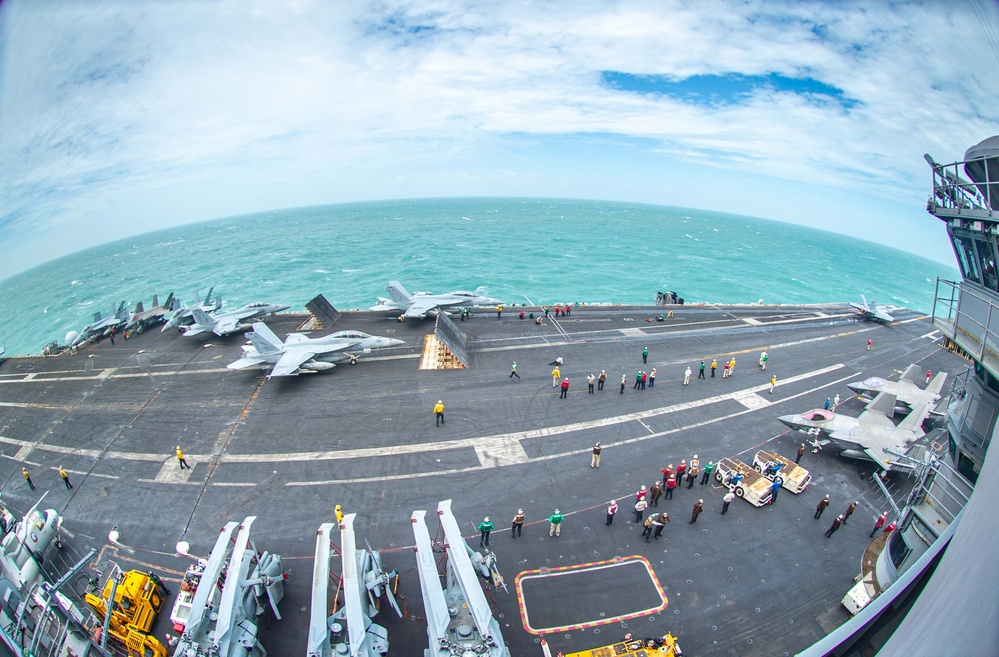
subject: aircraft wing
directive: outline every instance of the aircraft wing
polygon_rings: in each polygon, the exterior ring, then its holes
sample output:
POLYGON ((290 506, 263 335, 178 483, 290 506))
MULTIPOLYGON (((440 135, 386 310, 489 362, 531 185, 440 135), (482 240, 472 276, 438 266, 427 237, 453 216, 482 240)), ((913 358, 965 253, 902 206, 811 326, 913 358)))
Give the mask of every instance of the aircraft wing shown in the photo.
POLYGON ((864 452, 880 467, 886 470, 890 469, 891 466, 894 461, 894 457, 884 451, 883 447, 877 447, 873 446, 864 449, 864 452))
POLYGON ((440 304, 432 298, 416 298, 403 314, 403 317, 410 318, 422 318, 428 313, 438 308, 440 304))
POLYGON ((238 370, 242 370, 258 368, 267 366, 269 362, 266 358, 260 357, 244 357, 227 365, 227 369, 238 370))
POLYGON ((215 324, 212 330, 216 335, 223 336, 236 332, 241 329, 240 322, 243 317, 237 316, 228 316, 218 320, 215 324))
POLYGON ((314 357, 315 353, 310 350, 293 349, 285 351, 274 365, 269 377, 279 376, 294 376, 301 365, 314 357))
POLYGON ((914 406, 911 411, 898 425, 898 430, 910 431, 921 437, 924 433, 922 429, 922 424, 929 415, 932 408, 932 404, 924 402, 914 406))

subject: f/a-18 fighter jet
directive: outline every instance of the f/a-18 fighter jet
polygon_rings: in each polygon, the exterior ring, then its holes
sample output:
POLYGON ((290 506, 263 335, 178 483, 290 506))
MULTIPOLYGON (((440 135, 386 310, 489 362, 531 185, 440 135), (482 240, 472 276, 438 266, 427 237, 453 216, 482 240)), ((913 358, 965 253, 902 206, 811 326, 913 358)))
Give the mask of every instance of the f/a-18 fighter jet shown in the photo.
POLYGON ((895 395, 897 402, 905 407, 901 411, 906 412, 921 404, 925 404, 931 410, 941 398, 941 391, 948 376, 947 372, 938 372, 924 388, 920 388, 918 384, 923 377, 922 370, 912 363, 901 375, 897 382, 887 380, 880 377, 870 377, 862 381, 847 383, 848 388, 866 400, 871 400, 882 392, 895 395))
POLYGON ((192 309, 191 314, 195 321, 183 331, 185 336, 192 336, 210 332, 220 336, 226 336, 246 329, 245 321, 288 309, 288 305, 269 304, 262 302, 254 302, 246 305, 236 310, 209 314, 198 308, 192 309))
POLYGON ((890 313, 889 307, 883 304, 869 304, 862 294, 862 304, 854 303, 849 304, 856 309, 868 319, 874 321, 885 323, 890 323, 894 321, 894 317, 890 313))
POLYGON ((126 302, 122 301, 111 317, 102 319, 100 311, 94 314, 94 321, 85 327, 71 340, 66 336, 70 346, 75 346, 81 344, 88 339, 97 335, 108 335, 112 329, 117 329, 125 324, 129 318, 129 312, 125 306, 126 302))
POLYGON ((140 334, 146 329, 165 320, 165 317, 174 310, 174 294, 171 292, 165 302, 161 306, 158 301, 158 295, 153 295, 152 307, 146 310, 141 300, 137 303, 133 312, 128 322, 125 327, 126 331, 139 333, 140 334))
POLYGON ((408 293, 399 281, 390 281, 386 289, 390 295, 388 299, 379 297, 377 305, 369 309, 373 311, 402 311, 401 318, 423 318, 430 314, 455 308, 477 306, 495 306, 503 304, 499 300, 479 295, 472 292, 461 291, 439 294, 433 294, 425 292, 408 293))
POLYGON ((928 414, 928 404, 919 404, 896 426, 890 418, 894 412, 896 400, 894 394, 880 393, 860 416, 856 418, 821 409, 812 410, 801 414, 780 416, 779 421, 792 429, 804 432, 815 438, 811 442, 814 452, 829 444, 834 445, 844 457, 873 460, 881 469, 888 470, 893 465, 894 457, 886 449, 904 453, 909 445, 924 435, 921 425, 928 414))
POLYGON ((300 333, 290 333, 283 344, 270 328, 261 322, 253 324, 253 330, 245 335, 252 344, 243 346, 244 357, 228 365, 229 369, 240 370, 273 367, 268 377, 293 376, 304 373, 311 373, 332 369, 337 362, 350 361, 353 365, 359 355, 369 353, 374 349, 404 345, 402 340, 370 335, 364 332, 347 330, 337 332, 317 338, 310 338, 300 333))
POLYGON ((178 299, 174 299, 172 311, 164 318, 164 325, 160 331, 163 332, 176 327, 188 325, 193 322, 192 313, 195 307, 207 313, 215 312, 221 308, 221 298, 217 296, 214 302, 210 301, 215 287, 211 287, 206 295, 203 303, 200 298, 200 292, 195 291, 195 299, 185 306, 181 306, 178 299))

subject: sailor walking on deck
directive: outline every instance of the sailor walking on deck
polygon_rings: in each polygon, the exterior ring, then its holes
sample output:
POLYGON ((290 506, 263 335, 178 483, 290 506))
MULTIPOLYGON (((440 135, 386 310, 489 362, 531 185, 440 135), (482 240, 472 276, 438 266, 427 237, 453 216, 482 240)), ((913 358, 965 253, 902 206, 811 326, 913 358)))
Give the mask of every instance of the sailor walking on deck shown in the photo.
POLYGON ((185 459, 180 445, 176 445, 176 456, 178 460, 179 466, 181 470, 185 468, 190 469, 190 467, 185 459))
POLYGON ((561 384, 561 388, 560 399, 564 399, 567 398, 567 394, 570 387, 570 383, 568 378, 564 378, 561 384))
POLYGON ((649 351, 647 347, 646 346, 643 350, 642 355, 643 363, 647 364, 647 360, 649 351))
POLYGON ((433 410, 435 415, 436 425, 434 426, 439 426, 445 422, 444 413, 445 407, 442 400, 438 400, 433 410))
POLYGON ((598 391, 602 391, 604 389, 604 385, 607 379, 607 375, 605 370, 601 370, 600 374, 597 379, 597 387, 598 391))
POLYGON ((35 490, 35 486, 34 486, 29 473, 26 468, 22 467, 23 476, 28 485, 31 490, 35 490))
POLYGON ((763 350, 760 355, 759 363, 761 370, 766 371, 766 366, 768 359, 768 355, 766 350, 763 350))
POLYGON ((777 379, 776 375, 772 375, 770 382, 770 385, 769 394, 773 394, 774 389, 776 385, 777 379))
POLYGON ((684 374, 683 385, 685 386, 689 384, 690 378, 692 374, 692 369, 688 366, 685 370, 684 374))
POLYGON ((70 481, 68 473, 64 469, 60 464, 59 469, 59 476, 62 478, 67 489, 72 489, 73 487, 70 481))
POLYGON ((561 377, 561 373, 557 364, 551 372, 553 384, 552 385, 553 388, 557 388, 559 381, 561 377))
POLYGON ((599 442, 596 442, 592 450, 591 464, 591 468, 600 468, 600 458, 602 449, 599 442))
POLYGON ((478 527, 480 534, 480 547, 485 547, 489 545, 489 537, 491 532, 494 528, 494 526, 490 521, 490 519, 487 515, 478 527))
POLYGON ((550 527, 550 537, 553 536, 558 537, 560 534, 560 528, 564 518, 557 507, 549 519, 550 527))
POLYGON ((519 375, 517 372, 517 365, 516 361, 514 361, 511 366, 511 372, 509 378, 513 378, 515 377, 519 379, 520 379, 519 375))
POLYGON ((691 517, 689 524, 692 524, 696 522, 698 516, 702 513, 703 509, 703 499, 699 499, 697 503, 694 504, 691 517))
POLYGON ((830 538, 840 527, 843 521, 843 516, 841 515, 834 519, 832 524, 829 529, 825 533, 825 537, 830 538))
POLYGON ((830 502, 829 498, 829 494, 826 494, 824 498, 821 499, 817 505, 816 510, 814 517, 815 519, 819 519, 826 507, 828 507, 830 502))

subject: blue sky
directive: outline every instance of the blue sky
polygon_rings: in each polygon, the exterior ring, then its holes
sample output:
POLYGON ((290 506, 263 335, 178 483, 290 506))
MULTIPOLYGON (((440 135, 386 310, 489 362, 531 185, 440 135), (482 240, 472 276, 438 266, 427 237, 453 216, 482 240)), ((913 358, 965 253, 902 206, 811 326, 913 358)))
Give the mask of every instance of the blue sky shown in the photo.
POLYGON ((201 2, 8 0, 0 10, 0 278, 94 244, 183 223, 268 209, 375 199, 454 196, 536 196, 620 200, 702 208, 794 222, 882 242, 953 265, 943 226, 924 211, 931 178, 923 152, 944 163, 960 159, 966 148, 999 132, 999 8, 989 0, 922 2, 599 2, 315 1, 201 2))

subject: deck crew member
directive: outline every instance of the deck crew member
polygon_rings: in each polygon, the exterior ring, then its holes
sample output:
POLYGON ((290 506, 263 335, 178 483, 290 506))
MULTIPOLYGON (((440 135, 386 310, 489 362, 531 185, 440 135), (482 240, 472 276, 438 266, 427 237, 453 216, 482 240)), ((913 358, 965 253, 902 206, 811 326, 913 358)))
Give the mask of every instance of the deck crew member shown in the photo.
POLYGON ((480 534, 480 547, 488 546, 490 533, 494 529, 494 525, 490 521, 490 519, 487 515, 478 527, 480 534))
POLYGON ((550 536, 560 536, 560 528, 564 518, 557 507, 549 519, 550 527, 550 536))
POLYGON ((439 426, 445 422, 444 417, 444 410, 445 408, 442 400, 438 400, 438 401, 434 407, 434 411, 436 422, 435 426, 439 426))
POLYGON ((699 499, 697 503, 694 504, 691 517, 689 524, 692 524, 696 522, 697 518, 703 510, 703 500, 699 499))
POLYGON ((518 510, 512 521, 512 528, 511 526, 512 537, 517 537, 522 535, 522 529, 526 516, 522 508, 518 510))
POLYGON ((816 510, 814 517, 815 519, 819 519, 823 512, 830 502, 829 498, 829 494, 826 494, 824 498, 821 499, 817 505, 816 510))
POLYGON ((596 442, 592 450, 591 468, 599 468, 600 462, 600 457, 602 449, 599 442, 596 442))
POLYGON ((26 468, 22 467, 23 476, 28 485, 31 490, 35 490, 35 486, 31 480, 30 475, 26 468))
POLYGON ((185 459, 180 445, 176 445, 176 456, 178 460, 180 470, 186 468, 191 469, 185 459))
POLYGON ((62 478, 67 489, 72 489, 73 487, 70 481, 68 473, 64 469, 60 464, 59 469, 59 476, 62 478))

